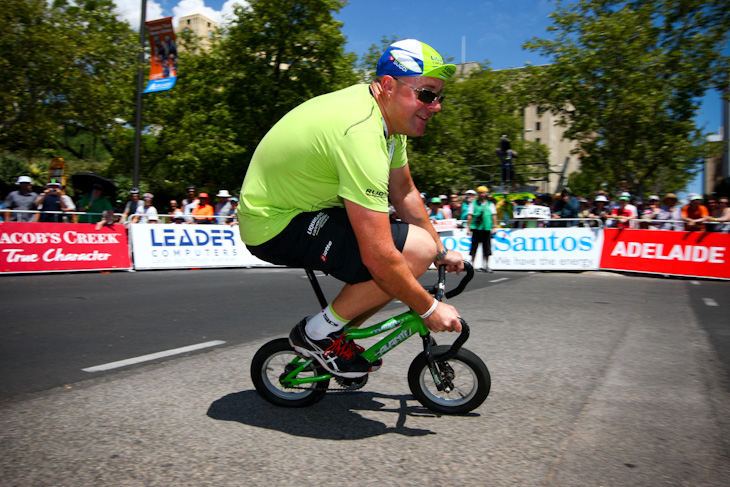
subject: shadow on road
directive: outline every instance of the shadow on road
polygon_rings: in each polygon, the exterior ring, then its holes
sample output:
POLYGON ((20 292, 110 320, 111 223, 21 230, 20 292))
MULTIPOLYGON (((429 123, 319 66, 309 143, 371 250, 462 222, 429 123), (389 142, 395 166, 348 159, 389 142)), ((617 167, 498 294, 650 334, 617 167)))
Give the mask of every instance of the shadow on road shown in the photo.
MULTIPOLYGON (((320 402, 313 406, 305 408, 283 408, 272 405, 261 398, 255 390, 228 394, 212 403, 206 415, 213 419, 238 422, 242 424, 280 431, 292 435, 319 439, 342 440, 355 440, 393 433, 409 436, 421 436, 436 434, 431 430, 406 427, 407 416, 431 417, 436 418, 441 416, 419 405, 407 405, 407 399, 413 400, 411 395, 389 395, 370 392, 341 392, 329 394, 320 402), (358 411, 390 412, 397 415, 394 428, 381 422, 364 417, 358 411), (388 409, 380 399, 390 402, 398 401, 400 407, 388 409)), ((465 416, 479 416, 476 412, 465 416)))

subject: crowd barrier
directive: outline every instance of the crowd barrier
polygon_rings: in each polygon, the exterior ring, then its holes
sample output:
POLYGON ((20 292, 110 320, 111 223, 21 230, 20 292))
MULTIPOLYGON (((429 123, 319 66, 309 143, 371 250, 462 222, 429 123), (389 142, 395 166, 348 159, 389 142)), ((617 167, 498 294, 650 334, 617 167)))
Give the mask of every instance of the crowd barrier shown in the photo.
MULTIPOLYGON (((269 267, 273 266, 251 255, 241 241, 237 227, 228 225, 122 224, 106 225, 61 223, 0 223, 0 273, 135 269, 140 270, 239 267, 269 267)), ((609 270, 695 277, 730 279, 730 233, 603 228, 599 226, 581 226, 579 221, 575 226, 532 228, 503 228, 496 230, 492 238, 492 255, 488 262, 493 270, 571 271, 576 270, 609 270)), ((470 260, 471 236, 458 220, 443 220, 435 225, 446 248, 460 252, 466 260, 470 260)), ((480 248, 474 261, 478 268, 483 263, 480 248)))

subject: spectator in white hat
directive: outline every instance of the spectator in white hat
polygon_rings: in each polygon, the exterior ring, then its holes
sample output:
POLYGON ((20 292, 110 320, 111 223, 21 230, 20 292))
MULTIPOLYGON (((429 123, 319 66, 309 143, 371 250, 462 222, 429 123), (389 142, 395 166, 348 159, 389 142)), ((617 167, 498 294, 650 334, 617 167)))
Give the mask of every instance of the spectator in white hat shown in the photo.
POLYGON ((135 215, 132 220, 132 223, 157 223, 158 219, 158 213, 157 209, 153 205, 154 194, 149 193, 145 193, 143 196, 144 201, 144 205, 140 207, 136 210, 135 215))
POLYGON ((51 222, 60 223, 64 221, 64 215, 56 212, 72 212, 77 208, 69 196, 62 194, 62 185, 56 179, 52 179, 46 186, 45 191, 35 200, 35 205, 42 212, 34 215, 34 221, 39 222, 51 222))
MULTIPOLYGON (((36 210, 35 200, 40 196, 32 190, 31 178, 27 176, 20 176, 15 184, 20 188, 8 194, 5 200, 5 205, 8 210, 36 210)), ((34 213, 12 213, 8 211, 5 214, 5 221, 24 222, 30 222, 34 221, 34 213)))
POLYGON ((232 211, 232 207, 230 202, 231 194, 225 189, 221 189, 217 194, 219 201, 214 208, 215 214, 220 218, 217 218, 217 224, 227 224, 230 219, 229 217, 232 211))

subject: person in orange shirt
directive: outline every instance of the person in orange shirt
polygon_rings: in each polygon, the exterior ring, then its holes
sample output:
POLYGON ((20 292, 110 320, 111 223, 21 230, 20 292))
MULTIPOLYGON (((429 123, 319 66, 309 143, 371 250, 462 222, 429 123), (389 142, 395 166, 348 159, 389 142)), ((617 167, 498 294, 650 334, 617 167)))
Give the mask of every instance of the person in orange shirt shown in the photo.
POLYGON ((703 231, 705 228, 704 222, 710 219, 708 208, 702 204, 703 197, 700 195, 694 195, 690 197, 690 203, 682 208, 681 217, 686 223, 685 228, 686 231, 703 231))
POLYGON ((193 219, 192 223, 199 224, 211 224, 215 223, 214 212, 214 208, 209 203, 209 198, 207 193, 200 193, 198 196, 199 202, 198 206, 192 210, 193 219))

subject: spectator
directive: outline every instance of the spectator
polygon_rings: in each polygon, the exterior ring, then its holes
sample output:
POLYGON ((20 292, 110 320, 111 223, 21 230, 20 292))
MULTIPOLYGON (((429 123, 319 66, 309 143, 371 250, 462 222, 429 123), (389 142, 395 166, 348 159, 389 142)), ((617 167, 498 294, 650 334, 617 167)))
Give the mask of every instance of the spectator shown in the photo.
POLYGON ((442 203, 440 198, 434 197, 429 201, 428 208, 428 215, 431 220, 442 220, 445 218, 444 213, 442 209, 442 203))
POLYGON ((699 194, 691 195, 689 204, 684 206, 681 211, 681 218, 685 223, 685 231, 702 231, 706 228, 704 222, 710 219, 708 208, 702 204, 703 197, 699 194))
POLYGON ((130 199, 125 205, 122 215, 121 221, 126 224, 127 220, 130 215, 135 215, 140 207, 144 206, 144 202, 140 200, 139 195, 139 191, 137 188, 133 188, 130 192, 130 199))
POLYGON ((235 197, 231 197, 233 198, 230 198, 231 206, 231 217, 227 223, 228 225, 232 226, 237 225, 239 224, 238 219, 238 215, 237 211, 238 207, 239 199, 235 197))
POLYGON ((514 160, 518 157, 516 152, 511 149, 511 143, 506 135, 502 135, 500 139, 500 145, 495 151, 500 161, 501 181, 503 185, 508 185, 515 182, 514 160))
POLYGON ((199 205, 199 200, 196 196, 196 187, 191 185, 187 187, 187 198, 183 199, 181 203, 184 215, 186 215, 186 222, 190 223, 192 220, 189 215, 192 215, 193 210, 199 205))
POLYGON ((449 204, 449 200, 447 196, 443 194, 439 196, 442 205, 441 208, 445 219, 449 219, 453 218, 453 213, 451 208, 449 204))
POLYGON ((454 194, 450 194, 449 199, 449 204, 452 214, 452 218, 461 219, 462 209, 463 205, 458 195, 454 194))
POLYGON ((215 205, 214 210, 215 215, 220 216, 217 220, 217 224, 226 224, 229 220, 228 216, 231 214, 231 205, 229 200, 231 196, 228 190, 223 189, 218 192, 216 196, 219 198, 219 203, 215 205))
MULTIPOLYGON (((587 199, 582 196, 579 200, 579 207, 578 218, 588 219, 589 217, 590 211, 592 207, 587 199)), ((581 226, 582 226, 584 222, 580 222, 581 226)))
POLYGON ((623 229, 630 228, 631 220, 638 218, 634 205, 629 205, 630 199, 628 196, 620 196, 618 199, 618 206, 611 211, 611 215, 613 218, 613 227, 623 229))
POLYGON ((608 208, 608 200, 605 195, 600 194, 594 198, 594 205, 589 211, 588 218, 599 219, 603 222, 604 226, 607 218, 610 214, 610 210, 608 208))
POLYGON ((681 207, 677 205, 678 200, 676 195, 673 193, 667 193, 663 200, 663 205, 661 205, 655 219, 660 222, 664 222, 659 225, 659 230, 684 230, 684 225, 681 221, 681 207))
POLYGON ((98 184, 93 184, 91 193, 83 196, 78 204, 78 210, 87 212, 79 217, 79 223, 96 223, 102 220, 105 213, 109 210, 113 211, 113 207, 111 203, 103 193, 103 187, 98 184))
POLYGON ((642 208, 639 214, 641 219, 640 226, 641 229, 657 229, 656 225, 649 224, 652 222, 658 217, 660 211, 659 202, 659 197, 656 195, 649 196, 648 204, 642 208))
POLYGON ((150 193, 145 193, 143 196, 144 201, 143 206, 137 208, 136 212, 132 219, 132 223, 139 223, 143 224, 150 223, 155 223, 159 220, 157 208, 153 206, 154 195, 150 193))
POLYGON ((70 197, 61 193, 62 185, 52 178, 51 182, 47 183, 46 188, 42 194, 35 200, 35 204, 41 212, 33 216, 35 221, 60 223, 64 221, 64 215, 60 213, 47 213, 50 212, 62 212, 75 211, 76 207, 70 197))
POLYGON ((175 219, 178 215, 182 218, 183 222, 185 221, 184 214, 182 210, 179 206, 177 200, 173 199, 174 200, 170 200, 170 218, 169 223, 173 223, 175 219))
POLYGON ((198 198, 199 203, 192 211, 193 219, 193 223, 198 224, 211 224, 215 223, 214 212, 214 208, 208 202, 209 198, 207 193, 199 193, 198 198))
POLYGON ((492 273, 492 271, 488 264, 488 260, 491 253, 491 233, 497 229, 497 210, 495 204, 489 200, 488 188, 482 185, 476 189, 479 193, 478 199, 474 200, 469 206, 467 218, 467 234, 471 233, 472 237, 470 253, 473 264, 476 270, 492 273), (479 244, 482 244, 482 248, 484 261, 484 268, 478 268, 475 260, 479 244))
POLYGON ((174 214, 173 215, 171 223, 176 224, 184 224, 186 223, 184 214, 182 212, 174 214))
POLYGON ((717 206, 714 210, 710 209, 710 217, 713 224, 707 224, 708 230, 727 233, 730 231, 730 206, 728 202, 728 197, 720 197, 717 202, 717 206))
POLYGON ((4 199, 1 192, 0 194, 0 222, 4 222, 5 220, 5 212, 1 210, 6 210, 4 199))
MULTIPOLYGON (((39 195, 32 190, 31 179, 29 176, 20 176, 15 184, 20 188, 8 194, 4 202, 7 210, 36 210, 35 202, 39 195)), ((24 222, 33 222, 35 217, 34 213, 17 212, 19 213, 5 211, 5 221, 24 222)))
POLYGON ((466 220, 467 218, 469 207, 472 202, 473 202, 477 195, 476 191, 471 189, 464 192, 464 201, 462 205, 462 212, 460 216, 460 220, 466 220))
MULTIPOLYGON (((556 199, 554 203, 552 219, 571 219, 578 218, 578 214, 580 210, 580 204, 577 197, 573 196, 569 187, 565 187, 559 195, 556 195, 556 199)), ((554 226, 565 227, 575 226, 578 222, 574 221, 558 222, 553 222, 554 226)))

